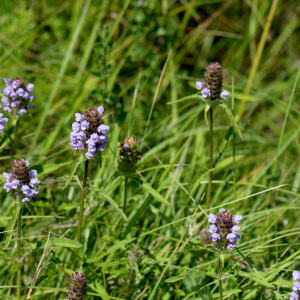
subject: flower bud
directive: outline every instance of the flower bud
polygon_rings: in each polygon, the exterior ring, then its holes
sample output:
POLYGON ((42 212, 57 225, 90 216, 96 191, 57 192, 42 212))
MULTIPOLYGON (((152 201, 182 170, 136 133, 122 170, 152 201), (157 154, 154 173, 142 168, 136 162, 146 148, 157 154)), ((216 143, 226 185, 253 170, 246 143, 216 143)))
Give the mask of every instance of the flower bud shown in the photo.
POLYGON ((69 283, 67 287, 66 286, 67 292, 67 300, 83 300, 84 295, 88 294, 87 293, 87 283, 86 278, 82 272, 80 271, 79 271, 69 277, 69 283))
POLYGON ((4 189, 8 192, 10 192, 13 197, 17 196, 22 198, 22 202, 26 202, 30 201, 30 198, 34 198, 39 192, 37 188, 40 182, 35 176, 38 172, 35 170, 29 170, 28 166, 29 162, 23 159, 16 159, 12 164, 12 168, 9 174, 5 172, 3 174, 6 178, 6 182, 4 185, 4 189))
POLYGON ((129 263, 131 266, 135 266, 133 265, 138 262, 141 258, 140 252, 136 249, 134 249, 129 253, 128 258, 129 263))
POLYGON ((236 242, 241 238, 238 234, 240 227, 234 224, 236 223, 240 223, 242 216, 238 215, 235 216, 230 212, 222 208, 220 210, 218 215, 210 214, 209 217, 208 222, 214 224, 210 226, 209 231, 213 234, 208 238, 214 242, 215 242, 213 248, 217 248, 221 251, 228 250, 233 250, 236 246, 236 242))
POLYGON ((118 146, 120 149, 118 159, 118 168, 121 174, 125 176, 132 176, 136 175, 136 171, 138 166, 137 164, 141 159, 141 154, 138 150, 138 146, 141 142, 140 140, 136 139, 134 135, 131 137, 125 137, 124 141, 118 146))
POLYGON ((72 131, 70 135, 71 143, 71 149, 78 150, 85 155, 87 159, 93 158, 95 153, 103 151, 107 143, 108 138, 106 135, 109 130, 109 126, 103 124, 102 120, 104 108, 100 106, 100 107, 92 109, 88 109, 82 116, 79 112, 75 114, 76 120, 72 125, 72 131))
POLYGON ((294 291, 290 294, 290 298, 291 300, 294 299, 300 299, 300 273, 297 271, 293 271, 293 280, 295 280, 295 281, 292 288, 293 290, 294 291))

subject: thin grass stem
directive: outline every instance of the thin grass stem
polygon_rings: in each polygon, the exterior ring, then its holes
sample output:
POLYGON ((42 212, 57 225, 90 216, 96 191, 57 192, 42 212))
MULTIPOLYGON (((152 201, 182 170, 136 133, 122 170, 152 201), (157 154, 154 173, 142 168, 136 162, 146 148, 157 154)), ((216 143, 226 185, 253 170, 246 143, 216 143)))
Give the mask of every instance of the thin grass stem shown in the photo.
POLYGON ((219 256, 218 263, 218 274, 219 286, 220 300, 223 300, 223 296, 222 281, 222 266, 221 259, 219 256))
MULTIPOLYGON (((129 178, 125 177, 125 185, 124 196, 124 200, 123 211, 125 215, 126 213, 127 202, 128 186, 128 179, 129 178)), ((124 219, 122 219, 121 224, 120 231, 119 235, 121 239, 122 230, 123 230, 124 219)))
MULTIPOLYGON (((17 231, 17 251, 18 263, 17 282, 17 299, 20 300, 21 298, 21 259, 22 255, 21 250, 21 243, 22 233, 21 229, 22 223, 22 208, 21 208, 18 216, 17 231)), ((18 205, 21 205, 21 199, 18 199, 19 202, 18 205)))

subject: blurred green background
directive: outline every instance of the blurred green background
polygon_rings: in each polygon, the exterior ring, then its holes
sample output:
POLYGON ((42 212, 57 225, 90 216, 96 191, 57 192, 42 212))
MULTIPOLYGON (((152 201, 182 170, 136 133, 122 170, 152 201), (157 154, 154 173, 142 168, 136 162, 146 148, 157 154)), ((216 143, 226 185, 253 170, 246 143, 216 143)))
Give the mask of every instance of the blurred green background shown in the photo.
MULTIPOLYGON (((212 0, 170 0, 122 1, 118 0, 28 1, 0 0, 0 77, 20 77, 35 84, 35 110, 21 119, 16 157, 29 159, 31 167, 37 169, 42 183, 38 198, 24 209, 24 286, 30 285, 49 233, 55 237, 65 234, 70 239, 76 239, 76 218, 79 209, 80 189, 75 179, 67 189, 62 188, 73 164, 72 153, 68 144, 71 127, 76 112, 83 113, 86 109, 102 105, 105 109, 104 123, 111 126, 109 146, 103 154, 103 169, 94 161, 90 167, 89 184, 105 191, 121 206, 124 192, 123 178, 115 178, 116 170, 117 145, 127 136, 134 134, 141 139, 142 158, 139 171, 152 186, 171 203, 168 207, 156 201, 134 182, 130 180, 129 193, 128 222, 121 238, 118 234, 120 223, 119 215, 106 200, 90 190, 89 199, 101 236, 105 262, 115 262, 105 268, 106 280, 104 284, 99 262, 87 260, 100 254, 91 210, 86 204, 84 242, 78 267, 82 267, 88 277, 90 293, 117 297, 130 267, 125 262, 129 251, 135 246, 143 253, 139 276, 132 278, 123 299, 218 299, 217 282, 213 275, 216 270, 216 256, 211 246, 203 245, 198 238, 206 217, 199 211, 191 218, 207 187, 208 149, 208 127, 204 119, 203 104, 197 100, 167 104, 196 93, 195 82, 203 79, 205 67, 211 62, 218 61, 224 69, 224 87, 231 92, 226 104, 234 111, 244 138, 234 137, 236 166, 233 165, 233 147, 231 123, 223 109, 215 109, 214 126, 215 130, 214 151, 216 160, 221 144, 226 145, 214 173, 212 208, 230 203, 226 208, 244 216, 240 248, 274 286, 284 300, 288 292, 289 272, 297 267, 300 248, 295 238, 299 232, 299 187, 300 183, 299 142, 300 120, 297 81, 297 71, 300 66, 299 42, 300 26, 300 1, 243 0, 218 1, 212 0), (110 247, 126 240, 130 241, 109 253, 110 247), (182 149, 169 173, 163 173, 182 149), (270 191, 265 190, 281 184, 290 184, 270 191), (201 282, 200 286, 190 286, 193 280, 201 282), (205 279, 196 273, 205 270, 205 279), (185 147, 181 149, 188 137, 191 137, 185 147)), ((275 299, 274 293, 254 278, 251 269, 235 251, 228 255, 227 276, 224 282, 226 299, 275 299), (252 276, 240 275, 241 270, 252 276)), ((34 299, 64 299, 63 289, 67 283, 68 265, 73 249, 55 246, 47 257, 36 286, 45 289, 36 289, 34 299)), ((13 300, 16 269, 14 242, 6 252, 12 259, 1 258, 1 284, 0 297, 13 300)), ((15 119, 10 115, 10 120, 1 136, 1 171, 7 171, 12 144, 8 136, 12 136, 15 119)), ((2 191, 1 222, 3 232, 7 227, 14 205, 2 191)), ((90 294, 90 299, 100 299, 102 297, 90 294)), ((2 245, 6 235, 1 233, 2 245)), ((29 291, 24 287, 24 296, 29 291)))

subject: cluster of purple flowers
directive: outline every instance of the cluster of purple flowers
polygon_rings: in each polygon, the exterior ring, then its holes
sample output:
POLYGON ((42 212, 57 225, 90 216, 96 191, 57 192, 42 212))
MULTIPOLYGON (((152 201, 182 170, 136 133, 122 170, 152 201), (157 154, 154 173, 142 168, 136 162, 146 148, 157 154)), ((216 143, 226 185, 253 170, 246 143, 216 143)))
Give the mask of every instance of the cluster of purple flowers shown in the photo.
POLYGON ((23 115, 27 113, 27 110, 36 108, 32 105, 28 105, 28 101, 31 102, 33 101, 34 97, 31 93, 34 87, 34 84, 30 83, 25 87, 25 81, 18 78, 14 79, 10 79, 4 78, 4 82, 6 83, 6 87, 3 89, 3 93, 6 97, 1 98, 4 105, 4 111, 7 111, 9 114, 15 110, 19 115, 23 115))
POLYGON ((236 246, 236 242, 241 238, 238 234, 240 227, 234 223, 241 223, 242 215, 234 215, 230 212, 222 208, 220 210, 218 215, 210 214, 207 222, 214 224, 210 226, 209 231, 213 234, 208 238, 216 243, 213 245, 214 250, 216 248, 222 251, 227 249, 232 251, 236 246))
POLYGON ((39 193, 38 186, 40 182, 36 177, 37 171, 32 169, 30 172, 28 167, 29 163, 28 161, 22 159, 18 159, 12 163, 12 170, 8 173, 4 172, 3 174, 6 178, 6 182, 4 185, 4 189, 8 192, 15 196, 22 197, 22 202, 26 202, 30 201, 30 198, 33 198, 39 193))
POLYGON ((292 274, 293 276, 293 280, 295 280, 295 281, 292 288, 293 290, 293 291, 290 296, 290 300, 293 300, 300 299, 300 273, 298 271, 294 271, 292 274))
POLYGON ((87 159, 93 158, 95 153, 103 151, 107 143, 108 138, 106 135, 109 131, 109 126, 102 124, 102 119, 104 110, 102 106, 92 109, 88 109, 83 115, 79 113, 75 113, 76 121, 72 125, 72 131, 70 135, 71 142, 70 144, 72 149, 82 151, 84 151, 87 159))
MULTIPOLYGON (((0 112, 0 132, 3 132, 4 131, 4 127, 8 121, 8 118, 3 118, 3 114, 0 112)), ((2 107, 0 104, 0 108, 2 107)))
MULTIPOLYGON (((203 98, 207 98, 207 97, 211 96, 211 92, 209 88, 204 87, 204 85, 201 81, 197 81, 196 84, 196 88, 199 90, 201 90, 201 93, 203 98)), ((219 97, 225 100, 227 100, 227 96, 231 93, 226 90, 222 91, 219 95, 219 97)))

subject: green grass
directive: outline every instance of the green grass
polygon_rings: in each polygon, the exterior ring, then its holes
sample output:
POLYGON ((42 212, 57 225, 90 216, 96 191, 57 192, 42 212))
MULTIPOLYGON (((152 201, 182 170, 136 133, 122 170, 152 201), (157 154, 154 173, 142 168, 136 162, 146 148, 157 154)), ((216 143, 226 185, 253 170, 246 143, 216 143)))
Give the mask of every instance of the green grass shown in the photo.
MULTIPOLYGON (((88 0, 50 1, 1 0, 0 5, 0 77, 20 77, 35 84, 33 109, 30 117, 21 118, 15 158, 27 159, 42 181, 38 197, 23 208, 22 249, 22 300, 26 298, 35 273, 39 272, 30 299, 66 299, 67 280, 75 249, 81 190, 75 176, 67 188, 63 189, 77 155, 69 146, 69 136, 75 113, 102 105, 105 109, 105 123, 110 126, 109 145, 102 155, 102 169, 96 160, 90 161, 86 193, 90 204, 85 202, 81 241, 75 268, 87 275, 89 296, 85 299, 219 299, 219 287, 217 277, 218 252, 199 240, 199 231, 204 228, 207 214, 216 213, 221 206, 243 217, 238 251, 227 252, 225 260, 223 286, 224 299, 288 299, 291 291, 293 270, 300 270, 299 211, 300 181, 299 52, 299 4, 293 0, 279 1, 270 22, 270 29, 264 31, 273 1, 169 0, 147 0, 140 7, 137 1, 92 1, 88 0), (196 100, 175 102, 182 98, 196 93, 195 81, 202 80, 206 65, 217 60, 225 70, 224 87, 231 92, 234 78, 234 115, 239 115, 238 124, 244 140, 230 130, 231 122, 222 107, 214 108, 214 160, 223 152, 214 170, 211 208, 205 212, 209 162, 209 128, 205 121, 203 102, 196 100), (124 177, 116 178, 118 147, 125 137, 133 134, 142 140, 139 172, 154 190, 129 179, 126 214, 128 221, 124 221, 121 238, 119 234, 122 220, 118 209, 107 200, 112 199, 122 208, 124 196, 124 177), (135 248, 141 252, 141 259, 135 267, 122 295, 117 297, 131 268, 127 255, 135 248), (97 32, 105 25, 111 29, 105 37, 97 32), (94 53, 104 46, 107 50, 105 56, 94 53), (171 205, 160 202, 155 190, 171 205), (95 223, 102 241, 100 250, 95 223), (54 239, 66 239, 63 244, 54 239)), ((15 229, 8 249, 0 250, 0 299, 16 299, 17 271, 17 233, 15 229)), ((0 240, 4 249, 9 222, 13 215, 14 203, 3 191, 1 195, 0 240)), ((11 116, 5 133, 1 133, 1 174, 8 169, 15 122, 11 116)), ((83 164, 78 167, 79 179, 83 180, 83 164)), ((232 92, 226 103, 232 109, 232 92)))

